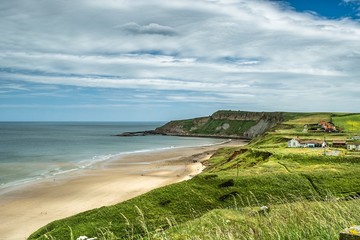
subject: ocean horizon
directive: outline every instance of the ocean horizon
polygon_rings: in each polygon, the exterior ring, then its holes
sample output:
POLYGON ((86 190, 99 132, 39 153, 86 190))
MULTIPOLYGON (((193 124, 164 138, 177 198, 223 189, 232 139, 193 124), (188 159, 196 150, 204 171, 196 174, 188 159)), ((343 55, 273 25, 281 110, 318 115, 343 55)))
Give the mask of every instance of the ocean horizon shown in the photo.
POLYGON ((217 144, 224 141, 223 139, 187 137, 165 136, 160 135, 148 136, 124 137, 117 137, 112 135, 124 132, 152 130, 162 125, 165 122, 77 122, 0 122, 0 190, 47 178, 54 178, 59 175, 94 167, 94 164, 112 159, 121 157, 121 155, 135 153, 164 150, 174 148, 217 144))

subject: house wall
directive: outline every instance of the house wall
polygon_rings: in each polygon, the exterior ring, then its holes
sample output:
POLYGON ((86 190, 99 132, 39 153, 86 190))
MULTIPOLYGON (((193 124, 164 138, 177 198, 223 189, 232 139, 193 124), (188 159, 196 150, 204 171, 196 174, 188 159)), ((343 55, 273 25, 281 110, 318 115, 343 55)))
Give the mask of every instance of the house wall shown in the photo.
POLYGON ((292 148, 301 147, 300 143, 296 140, 293 139, 288 142, 288 147, 294 147, 292 148))
POLYGON ((348 150, 351 150, 360 151, 360 145, 348 144, 347 147, 348 150))

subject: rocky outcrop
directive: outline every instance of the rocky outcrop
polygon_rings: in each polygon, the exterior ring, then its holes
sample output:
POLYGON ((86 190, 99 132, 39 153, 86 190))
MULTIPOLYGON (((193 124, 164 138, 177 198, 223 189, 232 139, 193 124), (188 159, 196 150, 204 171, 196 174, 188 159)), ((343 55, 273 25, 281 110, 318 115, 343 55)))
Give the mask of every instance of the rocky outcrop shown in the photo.
POLYGON ((155 130, 158 134, 173 135, 187 135, 192 134, 202 128, 205 124, 209 122, 210 118, 211 117, 200 117, 202 118, 197 118, 185 120, 177 120, 171 121, 168 123, 160 127, 155 129, 155 130))
POLYGON ((144 131, 130 132, 126 132, 118 134, 113 135, 116 136, 129 137, 134 136, 140 136, 155 135, 159 135, 162 133, 158 133, 154 130, 146 130, 148 131, 144 131))
POLYGON ((268 130, 274 127, 279 124, 283 121, 283 117, 281 113, 263 113, 262 117, 260 119, 255 126, 250 127, 245 133, 244 131, 244 136, 248 137, 249 138, 253 138, 261 135, 267 131, 268 130))
POLYGON ((247 131, 244 134, 245 137, 252 138, 262 135, 264 133, 269 129, 277 125, 280 122, 266 120, 264 119, 260 119, 258 123, 254 126, 253 126, 247 131))

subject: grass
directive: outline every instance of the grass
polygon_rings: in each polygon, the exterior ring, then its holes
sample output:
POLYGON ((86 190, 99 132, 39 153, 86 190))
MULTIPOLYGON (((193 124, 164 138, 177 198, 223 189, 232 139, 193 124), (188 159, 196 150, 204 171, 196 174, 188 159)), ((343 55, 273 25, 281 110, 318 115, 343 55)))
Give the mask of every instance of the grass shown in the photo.
POLYGON ((200 218, 175 227, 167 231, 157 239, 220 239, 269 240, 267 239, 292 240, 315 239, 329 240, 338 239, 340 232, 354 224, 360 222, 360 216, 358 213, 360 210, 360 200, 346 201, 338 201, 334 198, 329 201, 325 202, 302 200, 295 203, 287 202, 278 205, 270 206, 271 211, 265 214, 257 214, 258 209, 250 208, 220 209, 213 210, 206 214, 200 218))
POLYGON ((337 115, 332 118, 335 125, 340 127, 340 128, 344 129, 344 131, 351 133, 360 133, 360 114, 350 114, 348 115, 343 115, 337 116, 337 115))
POLYGON ((283 124, 294 125, 300 125, 302 126, 308 124, 315 124, 321 121, 321 120, 328 121, 330 120, 330 113, 316 113, 307 115, 298 117, 297 117, 294 119, 289 120, 283 123, 283 124))
MULTIPOLYGON (((279 204, 267 205, 269 210, 265 212, 260 211, 260 205, 255 207, 250 205, 246 206, 249 199, 244 199, 238 196, 234 196, 231 203, 227 208, 211 210, 200 217, 192 219, 184 223, 179 224, 170 217, 167 219, 170 229, 159 228, 151 233, 148 229, 148 224, 143 211, 138 208, 138 220, 147 234, 140 239, 166 240, 170 239, 175 240, 191 239, 196 240, 240 239, 249 240, 266 240, 270 239, 289 240, 316 239, 327 240, 338 239, 339 233, 348 227, 355 225, 360 222, 360 199, 341 200, 329 194, 325 201, 303 199, 299 198, 296 202, 290 201, 283 197, 274 201, 270 195, 268 202, 277 202, 279 204)), ((98 229, 98 240, 111 240, 120 239, 108 228, 98 229)), ((68 227, 68 231, 70 235, 70 240, 75 240, 72 228, 68 227)), ((139 239, 131 233, 123 239, 139 239)), ((65 239, 63 238, 57 238, 49 234, 47 239, 65 239)), ((254 197, 252 201, 257 202, 254 197)))
POLYGON ((306 196, 310 195, 311 187, 304 178, 293 176, 289 174, 285 175, 274 175, 270 178, 265 176, 259 177, 246 176, 240 179, 234 179, 234 186, 226 187, 220 187, 223 183, 228 181, 233 178, 213 177, 208 175, 200 176, 195 178, 191 181, 184 182, 155 190, 142 196, 111 207, 104 207, 79 214, 69 218, 53 222, 33 234, 29 239, 45 239, 46 234, 51 235, 58 239, 70 239, 68 228, 70 226, 75 236, 85 235, 99 237, 99 228, 105 228, 122 238, 130 236, 146 235, 139 213, 138 209, 143 210, 143 216, 146 221, 148 231, 154 231, 159 228, 169 228, 169 223, 166 217, 170 217, 176 222, 182 222, 199 217, 210 210, 217 208, 225 208, 231 205, 232 196, 239 194, 249 198, 253 194, 259 197, 259 201, 263 202, 267 202, 266 192, 281 196, 301 195, 306 196), (293 190, 284 193, 282 189, 290 188, 290 186, 296 186, 293 190))
POLYGON ((184 132, 190 134, 208 135, 212 135, 243 136, 241 135, 258 122, 254 120, 240 120, 214 119, 210 117, 205 118, 201 118, 182 120, 172 121, 165 125, 164 129, 176 129, 184 132))
POLYGON ((215 134, 230 135, 243 135, 243 133, 247 131, 250 127, 254 126, 257 122, 252 120, 222 120, 210 119, 207 123, 196 130, 191 132, 197 134, 212 134, 217 133, 215 134))

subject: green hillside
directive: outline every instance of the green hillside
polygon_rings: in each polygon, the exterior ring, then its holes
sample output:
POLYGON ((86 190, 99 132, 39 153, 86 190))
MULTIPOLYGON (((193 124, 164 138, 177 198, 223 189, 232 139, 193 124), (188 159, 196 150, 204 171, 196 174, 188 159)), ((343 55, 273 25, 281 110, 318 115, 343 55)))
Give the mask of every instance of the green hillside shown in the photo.
MULTIPOLYGON (((110 207, 105 207, 85 212, 69 218, 53 222, 35 232, 29 239, 69 239, 73 236, 85 235, 102 239, 285 239, 334 239, 339 231, 353 224, 360 224, 359 211, 359 200, 351 200, 360 197, 360 156, 343 148, 312 149, 308 148, 287 148, 287 141, 292 138, 312 139, 345 140, 354 135, 349 133, 303 133, 303 125, 316 123, 326 117, 330 118, 331 114, 317 113, 285 113, 283 122, 265 134, 252 140, 250 144, 244 147, 229 147, 220 149, 205 163, 207 167, 203 173, 190 180, 157 189, 138 197, 110 207), (255 212, 263 205, 271 206, 271 211, 262 216, 255 212)), ((333 115, 333 121, 346 122, 350 116, 353 120, 355 115, 333 115)))

